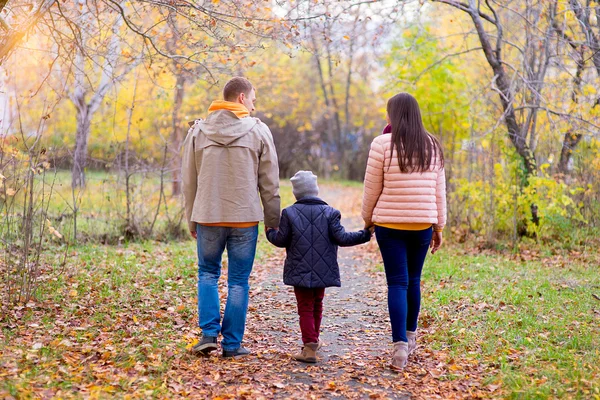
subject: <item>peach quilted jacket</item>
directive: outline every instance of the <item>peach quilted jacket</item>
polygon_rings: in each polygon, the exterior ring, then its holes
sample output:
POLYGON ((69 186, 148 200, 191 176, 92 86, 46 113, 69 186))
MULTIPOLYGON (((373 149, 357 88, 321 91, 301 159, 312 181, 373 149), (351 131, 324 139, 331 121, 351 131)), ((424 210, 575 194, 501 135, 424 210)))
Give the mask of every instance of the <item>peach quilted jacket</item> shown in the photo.
POLYGON ((428 172, 402 173, 399 167, 396 148, 391 156, 392 135, 387 134, 376 137, 371 144, 364 183, 364 190, 362 212, 362 217, 367 224, 375 223, 386 224, 431 223, 437 229, 443 228, 446 222, 446 185, 444 168, 440 168, 438 160, 428 172))

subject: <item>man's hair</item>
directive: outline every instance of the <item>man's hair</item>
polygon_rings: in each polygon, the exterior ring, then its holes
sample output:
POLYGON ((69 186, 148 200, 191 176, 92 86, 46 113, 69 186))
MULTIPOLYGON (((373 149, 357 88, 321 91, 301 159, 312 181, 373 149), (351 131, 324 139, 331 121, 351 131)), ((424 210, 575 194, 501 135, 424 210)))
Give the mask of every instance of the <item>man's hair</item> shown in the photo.
POLYGON ((250 81, 245 78, 241 77, 234 77, 227 82, 224 87, 223 92, 223 97, 225 101, 232 101, 236 100, 238 96, 242 93, 249 95, 253 88, 253 86, 250 81))

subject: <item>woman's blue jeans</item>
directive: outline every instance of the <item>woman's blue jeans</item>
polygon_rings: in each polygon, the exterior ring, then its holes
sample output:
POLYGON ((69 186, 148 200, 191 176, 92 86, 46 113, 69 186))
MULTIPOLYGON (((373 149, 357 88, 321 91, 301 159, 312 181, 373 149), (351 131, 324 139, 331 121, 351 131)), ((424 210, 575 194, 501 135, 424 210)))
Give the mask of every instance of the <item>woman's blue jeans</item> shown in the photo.
POLYGON ((388 306, 392 331, 393 342, 403 341, 407 343, 406 331, 416 331, 421 300, 420 283, 422 270, 432 237, 432 228, 419 231, 399 230, 376 226, 375 228, 376 238, 380 248, 384 264, 388 288, 388 306))
POLYGON ((247 228, 236 228, 205 226, 196 225, 198 257, 198 303, 199 325, 204 336, 217 337, 220 332, 223 336, 221 345, 224 350, 231 351, 240 347, 244 334, 248 304, 249 278, 252 269, 255 256, 258 234, 258 226, 247 228), (226 247, 228 255, 228 292, 222 325, 220 318, 220 304, 218 290, 218 282, 221 272, 221 258, 226 247))

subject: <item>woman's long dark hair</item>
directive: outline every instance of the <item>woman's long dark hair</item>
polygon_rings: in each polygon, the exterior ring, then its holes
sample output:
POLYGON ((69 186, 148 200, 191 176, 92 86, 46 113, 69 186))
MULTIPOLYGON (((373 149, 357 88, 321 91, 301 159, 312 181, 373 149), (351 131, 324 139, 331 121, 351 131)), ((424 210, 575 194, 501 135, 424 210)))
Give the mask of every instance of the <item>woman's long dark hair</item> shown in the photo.
POLYGON ((397 150, 399 165, 401 172, 405 173, 410 172, 424 172, 432 169, 432 164, 439 162, 443 168, 444 162, 443 151, 441 145, 437 139, 426 131, 423 124, 419 106, 417 100, 411 95, 407 93, 399 93, 388 100, 387 105, 387 112, 390 120, 392 132, 392 142, 391 155, 394 151, 394 146, 397 150))

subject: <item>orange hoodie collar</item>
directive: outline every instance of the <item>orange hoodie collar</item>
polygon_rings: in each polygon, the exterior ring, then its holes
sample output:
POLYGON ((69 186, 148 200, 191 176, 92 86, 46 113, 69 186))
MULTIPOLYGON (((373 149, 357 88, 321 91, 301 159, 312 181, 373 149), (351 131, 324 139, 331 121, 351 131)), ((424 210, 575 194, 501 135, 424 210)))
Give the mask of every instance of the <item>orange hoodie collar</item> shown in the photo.
POLYGON ((212 102, 212 103, 208 109, 208 114, 218 110, 227 110, 232 112, 239 118, 241 118, 249 116, 249 112, 247 108, 243 104, 221 100, 217 100, 212 102))

